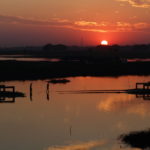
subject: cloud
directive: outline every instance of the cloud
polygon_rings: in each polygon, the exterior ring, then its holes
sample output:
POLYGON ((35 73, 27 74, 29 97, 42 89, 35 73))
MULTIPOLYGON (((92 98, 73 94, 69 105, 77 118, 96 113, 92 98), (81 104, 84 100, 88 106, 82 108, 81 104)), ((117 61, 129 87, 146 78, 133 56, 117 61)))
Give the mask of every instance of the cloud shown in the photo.
POLYGON ((14 16, 0 15, 0 22, 11 23, 15 24, 16 22, 16 24, 19 23, 23 24, 38 25, 42 25, 57 26, 61 26, 70 25, 72 24, 68 21, 63 19, 64 20, 56 18, 49 20, 42 20, 30 19, 18 16, 14 16))
POLYGON ((104 145, 106 142, 104 141, 91 141, 89 142, 82 143, 71 145, 62 146, 58 146, 50 147, 43 150, 90 150, 97 147, 104 145))
POLYGON ((139 30, 144 30, 142 29, 149 30, 150 26, 150 24, 142 22, 134 24, 134 27, 139 30))
POLYGON ((81 21, 77 21, 76 20, 75 25, 84 26, 97 26, 97 22, 93 22, 81 21))
POLYGON ((124 111, 128 114, 134 114, 140 116, 150 116, 150 111, 149 109, 150 105, 146 100, 144 103, 142 99, 142 101, 138 100, 140 101, 135 101, 135 99, 134 95, 130 95, 122 94, 120 95, 115 95, 108 97, 104 100, 99 103, 98 108, 100 111, 111 112, 119 112, 124 111))
POLYGON ((42 26, 54 27, 65 28, 69 29, 82 31, 97 32, 150 32, 150 24, 148 23, 143 22, 139 22, 132 24, 128 22, 118 22, 114 23, 108 22, 99 22, 82 20, 78 21, 72 21, 64 19, 58 18, 54 18, 47 20, 39 20, 28 18, 21 17, 17 16, 14 16, 0 15, 0 23, 17 24, 33 25, 42 26))
POLYGON ((100 111, 104 111, 109 112, 107 111, 113 112, 117 111, 118 112, 124 109, 121 108, 127 108, 132 104, 134 103, 133 99, 134 99, 133 95, 119 94, 121 95, 115 95, 108 97, 103 101, 100 102, 98 106, 98 108, 100 111))
POLYGON ((75 22, 75 24, 74 28, 79 29, 83 31, 100 32, 140 32, 144 31, 143 32, 147 31, 150 32, 150 25, 149 23, 141 22, 134 23, 124 22, 118 22, 114 23, 106 22, 99 22, 101 23, 96 22, 82 21, 77 21, 79 22, 75 22))
POLYGON ((150 0, 116 0, 118 1, 127 2, 133 6, 134 7, 139 7, 146 8, 150 7, 150 0))

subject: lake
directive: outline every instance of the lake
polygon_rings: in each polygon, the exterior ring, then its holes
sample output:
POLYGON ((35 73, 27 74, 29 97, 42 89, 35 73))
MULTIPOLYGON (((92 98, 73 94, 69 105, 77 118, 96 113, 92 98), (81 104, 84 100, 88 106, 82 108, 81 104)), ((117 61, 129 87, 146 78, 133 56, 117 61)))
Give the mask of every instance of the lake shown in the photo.
POLYGON ((131 148, 122 143, 118 139, 121 134, 125 134, 134 131, 147 130, 150 126, 150 101, 146 100, 142 97, 135 97, 137 96, 123 93, 81 93, 77 94, 73 93, 69 93, 69 91, 90 90, 109 90, 128 89, 135 88, 135 84, 138 82, 146 82, 150 81, 150 76, 123 76, 118 78, 102 77, 86 77, 66 78, 70 80, 70 82, 66 84, 47 84, 48 80, 28 81, 17 81, 1 82, 0 84, 14 86, 16 91, 25 93, 26 97, 22 98, 16 98, 13 103, 0 103, 0 149, 3 150, 77 150, 119 150, 120 148, 124 150, 141 150, 139 149, 131 148))
MULTIPOLYGON (((43 61, 54 62, 58 62, 63 60, 56 58, 51 58, 37 57, 33 57, 29 55, 0 55, 0 60, 8 60, 23 61, 31 61, 36 62, 43 61)), ((140 58, 133 58, 131 59, 127 59, 127 62, 150 62, 150 59, 148 58, 142 58, 144 59, 140 58)), ((73 61, 77 61, 79 60, 75 60, 73 61)))
POLYGON ((53 62, 57 62, 61 61, 61 59, 53 58, 43 58, 45 57, 41 58, 35 57, 31 57, 23 55, 0 55, 0 60, 4 61, 3 60, 5 61, 8 60, 23 61, 28 61, 26 62, 31 61, 35 62, 44 61, 53 62))

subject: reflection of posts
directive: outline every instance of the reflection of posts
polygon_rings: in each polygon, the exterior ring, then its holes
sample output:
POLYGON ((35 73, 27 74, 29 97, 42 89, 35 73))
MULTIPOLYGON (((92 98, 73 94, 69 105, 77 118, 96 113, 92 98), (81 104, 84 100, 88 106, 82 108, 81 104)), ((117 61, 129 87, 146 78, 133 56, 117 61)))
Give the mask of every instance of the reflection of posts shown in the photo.
POLYGON ((70 126, 70 136, 72 136, 72 126, 70 126))
POLYGON ((11 99, 6 99, 6 97, 0 97, 0 103, 15 103, 15 97, 11 97, 11 99))
POLYGON ((144 100, 150 100, 150 94, 146 94, 145 96, 144 94, 144 100))
POLYGON ((32 91, 33 93, 32 87, 32 83, 30 83, 30 101, 32 101, 32 91))
POLYGON ((49 100, 49 83, 47 83, 46 93, 47 97, 48 102, 49 100))
POLYGON ((150 94, 138 94, 140 95, 136 94, 136 98, 142 98, 144 100, 150 100, 150 94))
POLYGON ((0 85, 0 103, 14 103, 15 101, 15 87, 14 86, 10 86, 0 85), (11 89, 13 91, 7 91, 7 89, 11 89), (11 96, 6 96, 10 94, 11 94, 11 96))

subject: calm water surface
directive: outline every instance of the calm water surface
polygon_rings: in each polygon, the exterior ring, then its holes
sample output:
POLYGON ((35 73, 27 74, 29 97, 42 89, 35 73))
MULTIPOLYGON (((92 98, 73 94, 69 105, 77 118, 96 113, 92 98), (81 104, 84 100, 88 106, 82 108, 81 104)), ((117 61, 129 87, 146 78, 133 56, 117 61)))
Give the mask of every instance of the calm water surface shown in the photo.
POLYGON ((136 131, 144 130, 150 128, 150 101, 138 98, 134 95, 122 94, 66 94, 62 94, 58 91, 94 90, 121 89, 135 88, 135 82, 145 82, 150 81, 150 76, 144 77, 132 76, 125 76, 127 77, 111 78, 82 77, 70 78, 71 82, 67 84, 49 84, 49 89, 47 85, 47 81, 26 81, 22 82, 18 81, 5 82, 1 82, 1 84, 15 86, 17 91, 25 93, 26 97, 24 98, 16 98, 14 103, 0 103, 0 150, 117 150, 121 149, 126 150, 135 150, 135 149, 128 147, 120 142, 118 138, 121 134, 136 131), (30 87, 32 82, 32 88, 30 87))
MULTIPOLYGON (((23 61, 35 61, 33 62, 44 61, 53 62, 57 62, 61 61, 61 59, 55 58, 42 58, 34 57, 30 57, 23 55, 0 55, 0 60, 8 60, 23 61)), ((148 57, 147 59, 145 58, 141 59, 143 58, 134 58, 132 59, 127 59, 127 62, 149 62, 150 60, 148 57)))
POLYGON ((53 58, 44 58, 30 57, 25 56, 27 57, 24 56, 26 55, 0 55, 0 60, 6 60, 4 61, 8 60, 23 61, 31 61, 35 62, 44 61, 53 62, 57 62, 61 61, 61 59, 53 58))

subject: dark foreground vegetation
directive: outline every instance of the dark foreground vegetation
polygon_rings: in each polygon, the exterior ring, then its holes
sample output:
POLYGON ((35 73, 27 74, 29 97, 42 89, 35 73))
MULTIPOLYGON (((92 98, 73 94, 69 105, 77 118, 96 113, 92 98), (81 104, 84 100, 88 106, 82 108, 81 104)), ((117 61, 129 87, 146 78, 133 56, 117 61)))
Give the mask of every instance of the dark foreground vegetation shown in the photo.
POLYGON ((48 44, 46 46, 40 47, 12 48, 6 48, 8 49, 2 48, 0 50, 0 55, 16 55, 16 57, 27 57, 40 58, 38 57, 47 58, 56 58, 60 61, 56 62, 50 62, 42 61, 44 62, 10 61, 0 61, 0 81, 9 80, 29 80, 44 79, 69 77, 80 76, 115 76, 113 77, 124 75, 150 75, 149 65, 150 67, 150 61, 142 62, 134 62, 128 61, 128 59, 139 58, 145 59, 146 58, 150 58, 150 45, 145 45, 123 46, 114 45, 110 46, 106 46, 84 47, 70 46, 70 47, 60 44, 56 45, 48 44))
POLYGON ((1 46, 0 51, 0 55, 24 55, 24 57, 35 57, 54 58, 58 58, 68 60, 66 59, 73 60, 83 60, 85 59, 100 60, 104 61, 103 60, 104 57, 114 58, 126 59, 141 58, 150 58, 150 44, 144 45, 145 44, 141 45, 123 46, 116 45, 106 46, 100 46, 102 45, 94 46, 83 47, 81 46, 68 46, 61 44, 54 45, 50 44, 46 44, 46 45, 39 47, 22 47, 2 48, 1 46))
POLYGON ((128 134, 124 135, 121 135, 119 139, 124 143, 130 146, 135 148, 139 148, 144 150, 145 149, 150 149, 150 130, 145 131, 133 132, 132 132, 128 134))
POLYGON ((40 79, 61 78, 65 77, 86 76, 113 76, 115 77, 125 75, 150 75, 150 71, 149 66, 150 66, 150 62, 132 62, 124 63, 118 62, 114 63, 110 62, 106 63, 93 63, 75 62, 71 61, 71 62, 67 61, 53 62, 35 62, 15 61, 0 61, 0 79, 1 81, 10 80, 35 80, 40 79))

